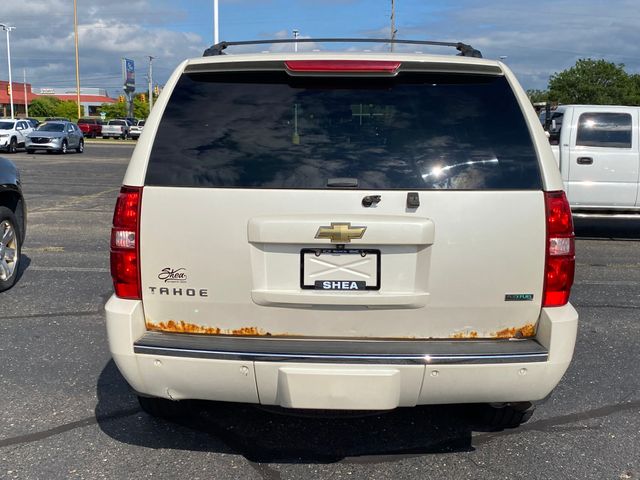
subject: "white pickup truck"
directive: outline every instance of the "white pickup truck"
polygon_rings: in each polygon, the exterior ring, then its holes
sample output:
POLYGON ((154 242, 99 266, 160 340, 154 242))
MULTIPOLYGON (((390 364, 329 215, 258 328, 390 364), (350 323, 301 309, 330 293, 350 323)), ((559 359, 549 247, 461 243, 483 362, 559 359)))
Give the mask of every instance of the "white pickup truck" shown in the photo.
POLYGON ((561 106, 551 114, 550 141, 561 172, 566 192, 573 211, 612 212, 640 212, 640 190, 639 186, 640 172, 639 125, 640 107, 621 106, 571 105, 561 106))
POLYGON ((115 119, 113 120, 109 120, 107 124, 102 126, 102 131, 101 133, 103 138, 117 138, 126 139, 129 135, 131 125, 127 120, 123 119, 115 119))

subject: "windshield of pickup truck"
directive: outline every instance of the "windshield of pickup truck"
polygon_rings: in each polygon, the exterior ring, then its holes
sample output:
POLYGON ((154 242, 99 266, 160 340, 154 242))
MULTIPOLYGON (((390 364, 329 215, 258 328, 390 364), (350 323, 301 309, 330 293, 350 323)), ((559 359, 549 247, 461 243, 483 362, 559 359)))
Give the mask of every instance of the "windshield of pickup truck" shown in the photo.
POLYGON ((11 122, 5 121, 4 122, 0 122, 0 130, 10 130, 14 128, 15 122, 11 122))
POLYGON ((108 125, 124 126, 128 125, 126 124, 128 123, 122 120, 113 120, 108 122, 108 125))
POLYGON ((36 131, 55 132, 63 132, 65 127, 65 125, 61 123, 44 123, 38 127, 36 131))
POLYGON ((541 189, 541 182, 537 158, 523 114, 506 79, 498 76, 424 73, 401 73, 392 78, 291 77, 284 72, 250 72, 246 73, 184 74, 175 88, 162 118, 150 158, 146 181, 148 185, 238 188, 271 188, 446 189, 541 189), (331 180, 349 178, 348 185, 331 180))

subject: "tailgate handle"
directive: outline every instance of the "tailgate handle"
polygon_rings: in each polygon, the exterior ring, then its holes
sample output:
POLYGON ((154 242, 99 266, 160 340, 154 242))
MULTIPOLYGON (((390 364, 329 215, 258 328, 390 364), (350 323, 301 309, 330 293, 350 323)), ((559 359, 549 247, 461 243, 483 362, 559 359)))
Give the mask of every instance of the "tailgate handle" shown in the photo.
POLYGON ((593 163, 593 158, 589 157, 578 157, 577 160, 577 164, 582 165, 592 165, 593 163))

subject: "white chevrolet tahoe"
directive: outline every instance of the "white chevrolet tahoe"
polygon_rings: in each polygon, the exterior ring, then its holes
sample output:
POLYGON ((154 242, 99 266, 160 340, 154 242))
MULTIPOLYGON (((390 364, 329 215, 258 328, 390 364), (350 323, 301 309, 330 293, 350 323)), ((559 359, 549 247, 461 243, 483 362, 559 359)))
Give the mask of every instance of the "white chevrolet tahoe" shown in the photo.
POLYGON ((115 292, 106 305, 109 346, 115 362, 149 414, 168 416, 177 412, 182 400, 195 399, 254 403, 296 409, 384 410, 421 404, 469 403, 490 405, 497 426, 513 426, 529 418, 533 402, 548 397, 571 363, 579 316, 568 301, 574 273, 574 238, 571 214, 552 150, 528 98, 510 70, 500 62, 466 56, 389 53, 290 53, 211 55, 183 62, 173 73, 149 118, 133 154, 116 204, 111 239, 111 266, 115 292))

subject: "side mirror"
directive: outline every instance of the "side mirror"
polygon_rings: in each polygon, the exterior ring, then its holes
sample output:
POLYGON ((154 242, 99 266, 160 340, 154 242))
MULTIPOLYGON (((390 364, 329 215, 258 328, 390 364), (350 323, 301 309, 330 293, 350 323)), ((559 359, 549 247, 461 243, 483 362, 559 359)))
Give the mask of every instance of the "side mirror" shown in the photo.
POLYGON ((17 132, 18 130, 22 130, 25 129, 21 126, 17 126, 16 128, 17 132))
POLYGON ((557 124, 555 119, 554 118, 551 122, 551 130, 554 131, 557 129, 557 124))

